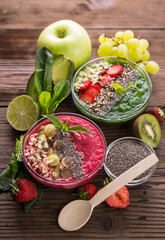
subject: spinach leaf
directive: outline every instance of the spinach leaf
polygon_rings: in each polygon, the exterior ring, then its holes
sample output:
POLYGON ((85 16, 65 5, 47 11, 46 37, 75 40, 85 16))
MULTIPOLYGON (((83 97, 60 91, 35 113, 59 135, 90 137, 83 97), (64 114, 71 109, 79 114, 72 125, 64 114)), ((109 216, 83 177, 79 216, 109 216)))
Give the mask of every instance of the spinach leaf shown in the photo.
POLYGON ((35 85, 34 90, 34 94, 40 95, 42 91, 47 91, 51 93, 52 93, 52 70, 53 60, 53 56, 49 50, 45 47, 38 49, 36 54, 35 69, 35 75, 34 79, 35 85))
POLYGON ((10 189, 10 185, 12 180, 12 176, 9 165, 0 175, 0 191, 6 191, 10 189))
POLYGON ((41 93, 39 97, 39 102, 41 109, 41 114, 47 114, 49 113, 49 109, 48 111, 51 101, 51 93, 46 91, 45 91, 41 92, 41 93))
POLYGON ((62 101, 70 94, 71 88, 69 80, 61 80, 61 81, 57 83, 54 87, 54 91, 51 102, 49 109, 49 113, 54 113, 54 112, 60 103, 62 101))

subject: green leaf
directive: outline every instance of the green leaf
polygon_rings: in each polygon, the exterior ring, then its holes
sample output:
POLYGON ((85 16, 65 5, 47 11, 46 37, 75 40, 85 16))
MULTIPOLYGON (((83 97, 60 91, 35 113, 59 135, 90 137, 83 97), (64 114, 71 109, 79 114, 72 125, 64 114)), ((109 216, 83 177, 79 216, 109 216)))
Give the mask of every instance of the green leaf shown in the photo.
POLYGON ((12 180, 12 176, 9 165, 0 175, 0 191, 6 191, 10 189, 10 185, 12 180))
POLYGON ((72 126, 68 128, 68 132, 72 133, 73 132, 77 131, 78 132, 83 132, 87 134, 92 135, 87 129, 83 127, 78 125, 73 125, 75 126, 72 126))
POLYGON ((63 125, 62 130, 62 131, 64 135, 66 131, 67 133, 69 121, 68 119, 67 122, 63 125))
POLYGON ((57 129, 61 130, 63 128, 63 124, 59 118, 53 115, 42 115, 45 117, 49 119, 50 121, 51 119, 51 122, 55 125, 57 129))
POLYGON ((49 114, 49 110, 48 109, 50 105, 51 101, 51 93, 46 91, 45 91, 41 92, 41 93, 39 97, 39 101, 41 109, 41 114, 49 114))
POLYGON ((135 94, 137 97, 141 98, 142 94, 143 93, 139 90, 137 90, 135 94))
POLYGON ((39 185, 39 183, 38 185, 35 181, 35 184, 37 188, 38 193, 38 197, 31 201, 23 203, 23 207, 24 213, 27 213, 31 211, 34 206, 35 206, 38 201, 42 199, 43 195, 43 191, 39 185))
POLYGON ((53 60, 53 56, 49 50, 45 47, 38 49, 36 55, 35 67, 35 71, 34 82, 35 82, 34 93, 38 95, 38 96, 40 95, 42 91, 47 91, 51 93, 52 91, 52 70, 53 60))
POLYGON ((54 91, 51 102, 49 109, 49 112, 52 113, 55 111, 61 101, 63 101, 70 93, 71 89, 70 82, 67 80, 61 80, 61 81, 57 83, 54 87, 54 91))

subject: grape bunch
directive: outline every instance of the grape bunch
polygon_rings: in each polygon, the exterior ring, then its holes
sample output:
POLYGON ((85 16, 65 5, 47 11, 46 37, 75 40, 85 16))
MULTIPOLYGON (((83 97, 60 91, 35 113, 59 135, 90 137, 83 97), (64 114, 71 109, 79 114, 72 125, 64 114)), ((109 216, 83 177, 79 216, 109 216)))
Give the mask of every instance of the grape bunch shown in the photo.
POLYGON ((112 37, 106 34, 101 34, 99 37, 99 41, 100 45, 97 53, 99 57, 114 56, 123 58, 131 60, 135 62, 141 66, 146 72, 153 74, 155 74, 159 72, 159 65, 154 61, 150 61, 150 52, 148 51, 149 43, 146 39, 142 39, 136 38, 135 39, 133 31, 129 30, 125 30, 127 31, 120 31, 116 32, 115 37, 112 37))

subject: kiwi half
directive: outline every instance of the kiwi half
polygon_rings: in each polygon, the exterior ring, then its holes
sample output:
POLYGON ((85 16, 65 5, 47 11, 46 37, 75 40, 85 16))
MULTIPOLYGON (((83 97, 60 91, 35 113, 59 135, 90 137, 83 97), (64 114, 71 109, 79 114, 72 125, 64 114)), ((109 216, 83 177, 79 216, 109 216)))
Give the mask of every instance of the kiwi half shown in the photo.
POLYGON ((156 117, 151 114, 143 114, 136 119, 133 124, 133 131, 136 137, 140 138, 145 141, 149 144, 150 144, 152 148, 156 148, 158 145, 160 141, 161 137, 161 130, 160 125, 156 117))

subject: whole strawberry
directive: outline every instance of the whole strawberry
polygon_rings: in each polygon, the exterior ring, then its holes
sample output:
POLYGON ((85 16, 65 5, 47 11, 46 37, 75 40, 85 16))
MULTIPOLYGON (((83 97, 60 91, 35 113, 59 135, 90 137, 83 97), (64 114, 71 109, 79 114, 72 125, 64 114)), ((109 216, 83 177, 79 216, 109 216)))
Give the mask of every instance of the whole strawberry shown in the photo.
POLYGON ((78 194, 81 199, 88 200, 90 199, 96 194, 97 190, 97 186, 93 184, 87 183, 89 184, 86 184, 80 188, 79 187, 78 194))
POLYGON ((13 182, 11 186, 13 187, 13 199, 17 202, 19 203, 28 202, 34 199, 38 196, 38 192, 36 187, 34 183, 27 179, 21 178, 19 179, 18 179, 14 182, 13 182))
POLYGON ((163 121, 165 117, 165 112, 164 114, 163 110, 159 109, 161 108, 156 107, 152 109, 152 114, 156 117, 159 122, 162 122, 163 121))

